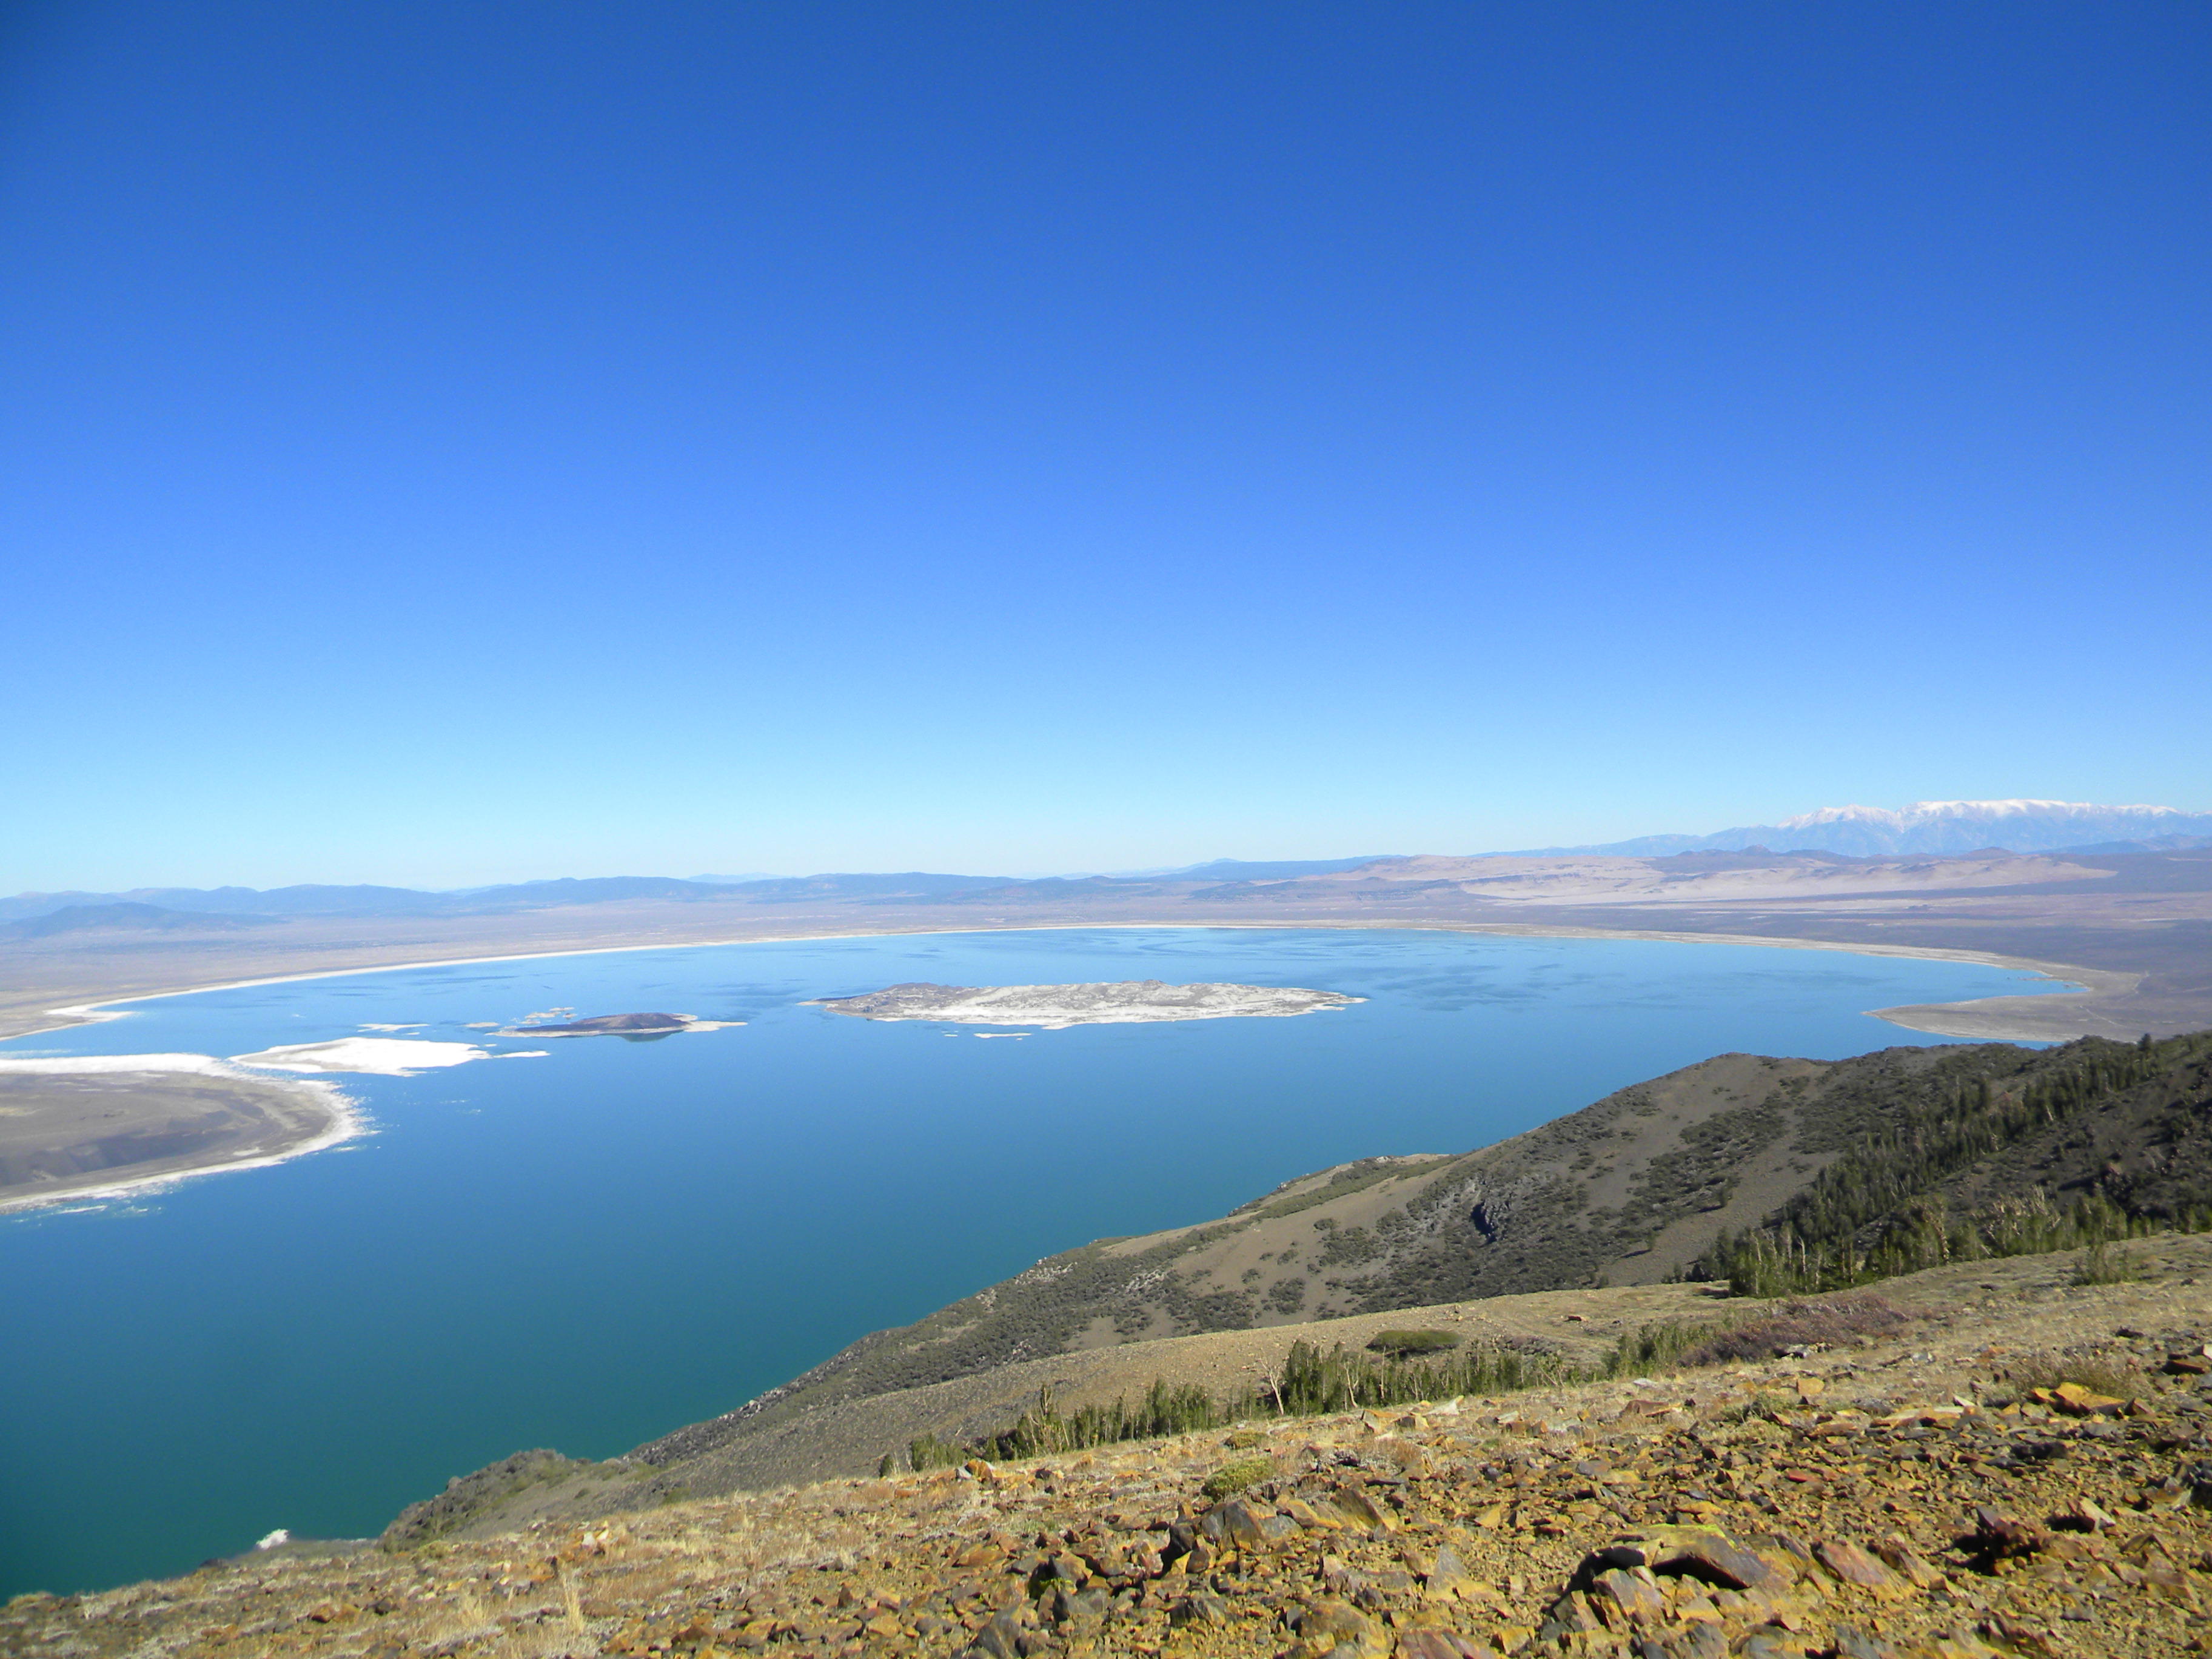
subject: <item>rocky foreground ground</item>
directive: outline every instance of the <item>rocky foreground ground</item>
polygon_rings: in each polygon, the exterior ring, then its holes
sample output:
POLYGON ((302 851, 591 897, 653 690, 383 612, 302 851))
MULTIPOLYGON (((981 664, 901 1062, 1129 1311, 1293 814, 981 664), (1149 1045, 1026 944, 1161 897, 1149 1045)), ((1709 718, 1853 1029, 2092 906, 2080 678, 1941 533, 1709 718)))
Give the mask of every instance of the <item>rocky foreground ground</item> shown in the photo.
POLYGON ((294 1547, 95 1596, 21 1596, 0 1613, 0 1651, 74 1659, 190 1655, 539 1659, 563 1654, 717 1659, 725 1655, 1255 1655, 1364 1659, 1524 1653, 1645 1659, 2117 1655, 2212 1651, 2212 1241, 2185 1237, 2138 1246, 2134 1282, 2088 1284, 2068 1256, 1947 1268, 1897 1285, 1904 1322, 1842 1346, 1582 1387, 1273 1424, 1006 1466, 823 1484, 398 1553, 294 1547))

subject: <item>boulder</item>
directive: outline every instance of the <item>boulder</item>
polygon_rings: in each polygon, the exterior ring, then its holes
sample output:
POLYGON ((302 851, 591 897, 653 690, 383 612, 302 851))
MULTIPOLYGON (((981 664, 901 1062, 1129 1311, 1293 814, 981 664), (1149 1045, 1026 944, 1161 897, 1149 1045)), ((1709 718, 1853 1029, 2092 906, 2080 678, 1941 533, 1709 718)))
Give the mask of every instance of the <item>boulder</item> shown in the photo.
MULTIPOLYGON (((1206 1539, 1218 1545, 1242 1549, 1263 1549, 1273 1541, 1262 1523, 1261 1518, 1243 1498, 1232 1498, 1209 1511, 1200 1521, 1198 1529, 1206 1539)), ((1295 1530, 1295 1523, 1285 1522, 1287 1530, 1295 1530)))
POLYGON ((1902 1595, 1908 1589, 1905 1582, 1868 1551, 1844 1540, 1825 1540, 1814 1545, 1814 1557, 1827 1571, 1841 1582, 1885 1596, 1902 1595))
POLYGON ((2041 1527, 1985 1505, 1976 1508, 1976 1530, 1968 1545, 1988 1560, 2028 1555, 2041 1550, 2049 1541, 2050 1534, 2041 1527))
POLYGON ((1629 1571, 1612 1567, 1597 1574, 1588 1594, 1589 1603, 1608 1626, 1618 1631, 1657 1623, 1666 1613, 1666 1602, 1656 1586, 1629 1571))
POLYGON ((1170 1612, 1171 1621, 1177 1626, 1223 1624, 1229 1620, 1228 1604, 1219 1596, 1204 1592, 1187 1596, 1176 1603, 1170 1612))
POLYGON ((1672 1574, 1686 1574, 1723 1587, 1740 1590, 1764 1583, 1775 1575, 1775 1568, 1759 1555, 1716 1528, 1690 1527, 1652 1528, 1650 1559, 1645 1563, 1656 1571, 1672 1574))
POLYGON ((969 1646, 964 1652, 968 1659, 1021 1659, 1020 1648, 1021 1631, 1011 1611, 1002 1611, 994 1615, 978 1630, 969 1646))
POLYGON ((1480 1644, 1446 1630, 1426 1627, 1417 1627, 1401 1630, 1398 1636, 1400 1659, 1497 1659, 1492 1650, 1480 1644))

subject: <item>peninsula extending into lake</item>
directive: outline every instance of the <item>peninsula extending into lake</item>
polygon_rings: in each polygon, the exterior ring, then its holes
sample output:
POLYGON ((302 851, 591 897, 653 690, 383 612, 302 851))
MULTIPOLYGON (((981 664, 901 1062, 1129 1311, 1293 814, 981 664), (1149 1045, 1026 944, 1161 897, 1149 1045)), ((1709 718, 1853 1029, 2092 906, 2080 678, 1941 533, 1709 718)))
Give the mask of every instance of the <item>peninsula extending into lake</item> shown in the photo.
POLYGON ((151 1185, 191 1174, 258 1167, 337 1143, 356 1133, 359 1122, 346 1097, 326 1084, 255 1077, 209 1056, 185 1054, 0 1059, 0 1211, 151 1185))
POLYGON ((852 997, 817 1000, 813 1004, 841 1013, 876 1020, 921 1020, 1060 1029, 1084 1024, 1136 1023, 1246 1017, 1280 1018, 1341 1008, 1365 1000, 1340 994, 1303 988, 1214 983, 1175 985, 1151 980, 1138 981, 972 988, 913 981, 852 997))

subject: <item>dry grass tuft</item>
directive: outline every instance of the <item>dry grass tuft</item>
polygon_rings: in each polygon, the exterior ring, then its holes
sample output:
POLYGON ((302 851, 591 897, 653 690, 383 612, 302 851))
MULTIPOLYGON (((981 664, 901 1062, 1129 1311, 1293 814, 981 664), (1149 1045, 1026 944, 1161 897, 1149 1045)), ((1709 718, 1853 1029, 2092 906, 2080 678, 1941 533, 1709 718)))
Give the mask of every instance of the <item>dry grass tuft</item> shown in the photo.
POLYGON ((559 1659, 562 1656, 596 1654, 598 1644, 586 1632, 556 1623, 520 1625, 504 1631, 490 1646, 495 1659, 559 1659))
POLYGON ((2133 1400, 2142 1393, 2143 1381, 2140 1374, 2095 1358, 2062 1356, 2036 1358, 2007 1368, 2003 1374, 2012 1398, 2026 1398, 2034 1389, 2053 1389, 2069 1383, 2113 1399, 2133 1400))

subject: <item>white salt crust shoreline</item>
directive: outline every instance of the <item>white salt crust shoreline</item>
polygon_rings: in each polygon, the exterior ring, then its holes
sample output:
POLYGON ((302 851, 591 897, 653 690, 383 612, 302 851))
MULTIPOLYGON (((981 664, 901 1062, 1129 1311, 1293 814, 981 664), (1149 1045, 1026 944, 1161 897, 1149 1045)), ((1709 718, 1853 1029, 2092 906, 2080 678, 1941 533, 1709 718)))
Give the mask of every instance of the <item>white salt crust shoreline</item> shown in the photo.
POLYGON ((179 1053, 70 1056, 0 1056, 0 1072, 13 1073, 76 1074, 170 1072, 230 1077, 243 1076, 235 1067, 210 1054, 179 1053))

